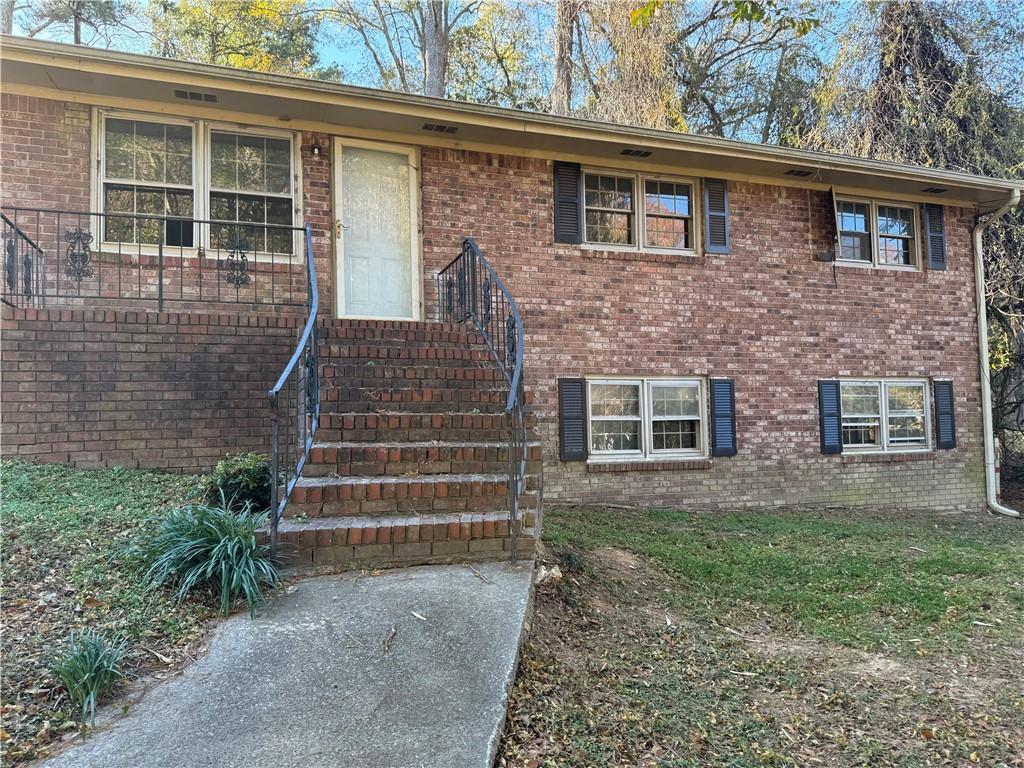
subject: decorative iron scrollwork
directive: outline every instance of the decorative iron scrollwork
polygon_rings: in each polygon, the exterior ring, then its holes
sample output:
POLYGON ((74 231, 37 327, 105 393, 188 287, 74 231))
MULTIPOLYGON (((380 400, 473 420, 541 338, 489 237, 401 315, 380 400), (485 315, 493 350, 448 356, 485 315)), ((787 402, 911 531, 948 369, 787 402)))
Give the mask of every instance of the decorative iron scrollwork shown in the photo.
POLYGON ((482 316, 482 323, 485 327, 489 325, 492 317, 492 283, 489 275, 484 278, 482 289, 482 299, 483 303, 482 316))
POLYGON ((466 271, 464 266, 460 263, 457 272, 458 294, 458 300, 459 314, 460 318, 464 317, 466 313, 467 295, 467 290, 466 271))
POLYGON ((13 238, 5 240, 5 273, 6 285, 11 292, 17 290, 17 249, 15 240, 13 238))
POLYGON ((32 270, 33 264, 30 252, 26 249, 23 255, 23 292, 26 297, 31 297, 33 294, 32 286, 33 280, 32 270))
POLYGON ((252 281, 248 271, 248 254, 249 248, 248 243, 236 241, 230 245, 227 260, 227 273, 225 281, 237 288, 247 285, 252 281))
POLYGON ((514 369, 517 355, 517 338, 515 317, 510 314, 506 318, 505 324, 506 328, 506 365, 509 370, 514 369))
POLYGON ((66 251, 66 259, 65 274, 70 278, 76 280, 80 285, 83 280, 92 276, 94 272, 90 262, 92 254, 91 247, 94 238, 91 232, 84 230, 79 226, 72 229, 66 230, 65 239, 68 244, 66 251))
POLYGON ((306 350, 305 357, 305 396, 306 400, 305 405, 305 413, 310 416, 316 413, 316 409, 319 389, 318 380, 318 357, 314 352, 317 348, 317 342, 315 329, 310 341, 310 348, 306 350))

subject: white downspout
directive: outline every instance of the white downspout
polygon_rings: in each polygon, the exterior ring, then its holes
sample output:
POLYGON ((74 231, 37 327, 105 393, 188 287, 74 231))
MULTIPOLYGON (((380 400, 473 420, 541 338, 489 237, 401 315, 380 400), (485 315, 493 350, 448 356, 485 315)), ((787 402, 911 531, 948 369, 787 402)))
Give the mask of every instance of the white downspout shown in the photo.
POLYGON ((979 219, 973 229, 973 242, 979 353, 982 406, 986 496, 988 507, 993 512, 1013 517, 1021 517, 1020 512, 999 504, 996 470, 989 355, 982 238, 984 230, 1021 201, 1021 189, 1015 189, 1001 206, 983 221, 979 219))

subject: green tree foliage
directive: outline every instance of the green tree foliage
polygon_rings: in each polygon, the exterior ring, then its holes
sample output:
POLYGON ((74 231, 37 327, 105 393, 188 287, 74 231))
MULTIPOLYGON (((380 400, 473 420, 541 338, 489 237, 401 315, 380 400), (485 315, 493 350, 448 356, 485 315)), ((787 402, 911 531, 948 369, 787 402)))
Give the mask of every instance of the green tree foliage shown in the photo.
POLYGON ((317 38, 321 15, 304 0, 154 0, 149 8, 154 38, 153 52, 166 57, 268 72, 302 75, 325 75, 318 67, 317 38))

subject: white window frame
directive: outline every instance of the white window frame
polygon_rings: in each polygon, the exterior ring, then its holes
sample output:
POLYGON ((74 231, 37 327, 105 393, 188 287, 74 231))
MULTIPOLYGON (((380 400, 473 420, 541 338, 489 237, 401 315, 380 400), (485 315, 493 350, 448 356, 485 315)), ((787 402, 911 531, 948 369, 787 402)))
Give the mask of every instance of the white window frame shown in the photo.
MULTIPOLYGON (((235 194, 247 194, 236 190, 213 189, 212 180, 212 132, 218 132, 289 140, 290 146, 291 167, 290 180, 290 196, 292 203, 292 226, 297 226, 302 220, 302 175, 301 134, 292 131, 254 126, 241 126, 223 122, 209 121, 203 123, 204 131, 203 180, 203 214, 202 219, 210 219, 210 194, 218 191, 235 194)), ((295 258, 303 253, 303 234, 295 230, 293 234, 293 246, 291 255, 274 252, 275 260, 295 258)), ((262 193, 251 193, 272 197, 284 197, 281 195, 269 195, 262 193)), ((209 227, 206 227, 206 240, 209 240, 209 227)), ((204 242, 205 247, 209 247, 209 242, 204 242)), ((258 257, 265 254, 257 252, 258 257)))
MULTIPOLYGON (((193 133, 192 177, 193 217, 197 220, 209 220, 212 161, 210 133, 214 131, 289 139, 291 146, 291 162, 292 226, 299 226, 303 220, 303 192, 301 141, 301 133, 278 128, 235 124, 223 121, 207 120, 117 109, 94 108, 92 116, 92 149, 95 166, 90 187, 92 211, 105 214, 104 185, 109 182, 106 176, 105 141, 105 124, 107 119, 127 119, 161 124, 190 125, 193 133)), ((210 249, 209 226, 201 226, 199 237, 192 247, 173 247, 167 252, 188 257, 197 257, 200 248, 210 249)), ((278 263, 303 257, 303 233, 295 231, 292 255, 274 252, 272 260, 278 263)), ((104 241, 101 216, 91 224, 93 231, 101 234, 97 239, 101 251, 122 251, 127 244, 104 241)), ((160 249, 155 245, 132 243, 130 252, 145 255, 156 255, 160 249)), ((259 262, 271 262, 271 254, 263 252, 257 252, 250 257, 259 262)), ((190 188, 170 184, 174 188, 190 188)))
MULTIPOLYGON (((931 397, 929 380, 919 378, 856 378, 840 380, 840 404, 842 400, 842 389, 844 385, 868 385, 877 386, 879 394, 879 427, 880 443, 876 445, 852 446, 843 443, 843 453, 897 453, 930 451, 932 447, 932 428, 931 397), (889 433, 889 420, 890 416, 888 390, 890 386, 919 386, 923 392, 923 406, 922 417, 925 431, 924 442, 919 444, 910 444, 893 441, 889 433)), ((841 434, 846 416, 842 415, 840 421, 841 434)))
POLYGON ((594 463, 630 461, 653 461, 707 458, 709 449, 707 389, 706 379, 697 377, 595 377, 587 379, 587 438, 588 461, 594 463), (670 417, 657 420, 698 420, 697 437, 697 447, 693 449, 653 449, 653 389, 659 386, 688 386, 697 388, 699 412, 698 419, 670 417), (602 416, 591 416, 592 385, 634 385, 638 387, 640 402, 640 417, 602 416), (592 422, 597 421, 639 420, 640 451, 595 451, 592 447, 592 422))
POLYGON ((839 193, 833 193, 833 214, 838 238, 840 237, 838 229, 839 223, 838 205, 842 202, 868 205, 869 226, 868 239, 870 244, 871 260, 842 259, 842 250, 837 239, 836 263, 845 266, 903 271, 919 271, 923 270, 921 243, 921 209, 919 204, 911 202, 861 197, 839 193), (911 241, 911 255, 914 263, 908 265, 885 264, 881 262, 880 234, 878 226, 878 207, 891 207, 910 210, 912 230, 911 241))
POLYGON ((600 250, 659 253, 689 256, 696 256, 700 251, 702 234, 701 201, 702 191, 697 179, 688 177, 647 173, 618 169, 585 166, 581 169, 583 188, 583 247, 594 250, 600 250), (610 176, 630 179, 633 184, 633 199, 634 235, 636 242, 632 244, 617 244, 586 240, 586 221, 585 184, 587 174, 610 176), (647 237, 646 223, 645 184, 648 180, 656 182, 667 182, 690 185, 691 193, 690 208, 691 232, 691 243, 689 248, 670 248, 645 245, 647 237))

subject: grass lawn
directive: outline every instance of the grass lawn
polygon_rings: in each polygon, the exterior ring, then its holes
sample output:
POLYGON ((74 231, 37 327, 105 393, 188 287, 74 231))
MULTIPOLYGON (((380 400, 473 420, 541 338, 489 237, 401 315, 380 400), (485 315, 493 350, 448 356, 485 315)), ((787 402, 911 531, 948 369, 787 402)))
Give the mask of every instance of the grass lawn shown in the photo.
POLYGON ((546 513, 544 538, 549 561, 560 563, 564 578, 539 587, 530 639, 524 649, 499 764, 507 766, 1024 766, 1024 522, 978 515, 853 514, 839 511, 706 514, 659 510, 639 512, 593 508, 555 509, 546 513))
POLYGON ((145 566, 136 545, 153 523, 153 516, 187 500, 197 491, 197 478, 128 470, 85 471, 56 466, 1 462, 0 470, 3 498, 3 539, 0 551, 0 572, 3 582, 0 697, 2 761, 4 765, 44 754, 48 744, 76 731, 78 711, 47 668, 50 656, 64 647, 69 631, 94 626, 110 636, 124 636, 131 645, 124 666, 131 673, 167 674, 189 658, 190 648, 200 639, 212 611, 202 602, 189 600, 178 606, 169 590, 147 590, 143 583, 145 566))

